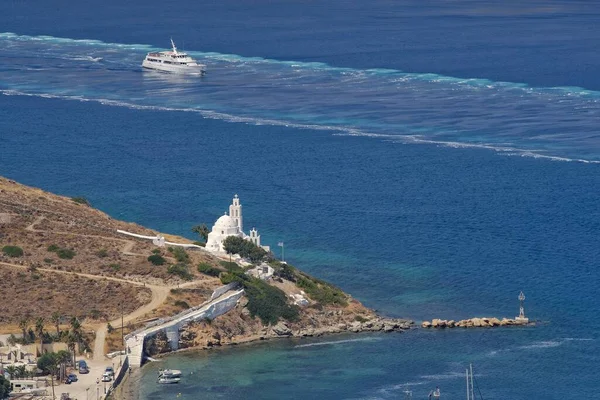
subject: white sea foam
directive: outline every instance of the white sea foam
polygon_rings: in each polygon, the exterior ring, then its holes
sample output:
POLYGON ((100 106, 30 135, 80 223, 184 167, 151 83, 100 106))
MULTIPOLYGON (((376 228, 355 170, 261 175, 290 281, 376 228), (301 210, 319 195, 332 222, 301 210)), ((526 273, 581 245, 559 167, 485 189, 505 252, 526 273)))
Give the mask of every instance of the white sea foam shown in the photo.
POLYGON ((535 342, 531 344, 527 345, 520 346, 517 348, 522 349, 536 349, 551 348, 560 346, 563 343, 560 341, 542 341, 538 342, 535 342))
MULTIPOLYGON (((483 78, 463 78, 441 75, 433 73, 409 73, 394 69, 376 68, 361 70, 350 68, 333 66, 320 62, 307 62, 271 59, 259 57, 252 57, 212 52, 186 51, 190 54, 197 57, 237 63, 262 64, 273 64, 286 65, 292 68, 298 68, 318 70, 325 70, 342 73, 353 72, 361 72, 374 75, 396 76, 397 79, 426 81, 453 84, 462 86, 496 90, 501 88, 522 90, 531 93, 555 93, 569 96, 588 97, 600 99, 600 92, 579 87, 563 87, 533 88, 524 83, 494 81, 483 78)), ((10 32, 0 33, 0 40, 5 40, 27 42, 41 41, 56 44, 60 43, 85 46, 89 47, 114 48, 133 50, 153 51, 161 49, 147 44, 126 44, 105 42, 94 39, 75 39, 49 36, 45 35, 34 36, 26 35, 20 35, 10 32)))
POLYGON ((448 373, 429 375, 423 375, 419 377, 423 379, 438 381, 436 380, 447 380, 451 379, 464 378, 464 372, 448 372, 448 373))
POLYGON ((303 344, 294 346, 294 348, 305 348, 310 347, 323 346, 343 344, 357 342, 366 342, 379 341, 380 339, 373 337, 366 337, 364 338, 351 339, 343 340, 331 341, 311 343, 303 344))
POLYGON ((305 129, 331 132, 336 136, 357 136, 374 138, 407 144, 431 144, 453 148, 472 148, 490 150, 494 151, 502 155, 509 156, 529 157, 554 161, 571 162, 590 164, 600 164, 600 161, 565 157, 541 153, 545 150, 520 149, 516 147, 508 147, 494 144, 482 143, 472 143, 427 139, 420 135, 401 135, 385 134, 361 131, 360 129, 338 126, 311 124, 306 124, 281 120, 256 117, 239 116, 231 114, 194 108, 186 108, 150 105, 142 105, 118 100, 85 98, 81 96, 40 93, 31 93, 10 89, 0 90, 3 95, 16 95, 78 101, 83 102, 96 102, 107 106, 124 107, 131 109, 144 110, 187 112, 197 113, 206 118, 236 123, 242 123, 253 125, 281 126, 298 129, 305 129))

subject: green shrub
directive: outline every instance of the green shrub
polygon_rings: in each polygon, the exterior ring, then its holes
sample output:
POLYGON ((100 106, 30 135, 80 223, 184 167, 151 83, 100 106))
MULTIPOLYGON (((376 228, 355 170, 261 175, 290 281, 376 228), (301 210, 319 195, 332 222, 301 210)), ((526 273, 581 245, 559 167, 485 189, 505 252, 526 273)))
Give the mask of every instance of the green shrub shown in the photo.
POLYGON ((341 290, 325 282, 299 272, 296 273, 297 280, 296 285, 304 290, 310 298, 324 305, 331 304, 341 306, 347 306, 347 297, 341 290))
POLYGON ((181 308, 185 309, 189 309, 190 308, 189 304, 185 301, 181 300, 176 300, 178 301, 175 301, 174 305, 181 308))
POLYGON ((283 291, 276 287, 270 285, 264 281, 256 278, 250 278, 242 273, 236 272, 228 272, 221 274, 221 279, 222 283, 227 284, 235 281, 241 284, 244 288, 248 302, 247 307, 252 317, 258 316, 264 324, 274 324, 282 318, 290 321, 297 320, 299 314, 298 307, 294 305, 288 304, 287 297, 283 291))
POLYGON ((242 272, 244 271, 242 267, 241 267, 236 263, 234 262, 220 261, 220 265, 224 267, 228 272, 242 272))
POLYGON ((213 267, 209 264, 205 263, 200 263, 197 268, 199 272, 210 276, 217 277, 220 275, 221 271, 218 269, 213 267))
POLYGON ((119 271, 121 269, 121 265, 118 263, 113 263, 109 264, 109 267, 115 272, 119 271))
POLYGON ((182 247, 177 247, 173 248, 172 253, 176 260, 180 263, 188 264, 189 260, 189 256, 186 252, 182 247))
POLYGON ((206 243, 205 242, 195 241, 194 240, 193 244, 203 247, 207 246, 206 245, 206 243))
POLYGON ((10 257, 19 257, 23 256, 23 249, 17 246, 9 246, 7 245, 2 248, 3 253, 6 255, 10 257))
POLYGON ((85 205, 90 206, 90 202, 84 197, 82 196, 78 196, 80 197, 72 197, 71 200, 76 203, 85 205))
POLYGON ((64 259, 71 259, 77 254, 72 249, 68 249, 62 248, 58 250, 57 249, 56 253, 59 258, 64 259))
POLYGON ((44 258, 44 262, 47 264, 51 264, 55 261, 51 258, 44 258))
POLYGON ((162 265, 166 263, 166 261, 161 255, 157 254, 154 254, 150 256, 146 259, 154 265, 162 265))
POLYGON ((267 252, 262 248, 257 246, 253 243, 240 237, 234 236, 229 236, 223 241, 223 245, 225 250, 228 254, 238 254, 242 257, 248 259, 253 263, 258 263, 265 259, 267 252))
POLYGON ((161 253, 160 249, 153 249, 152 252, 153 254, 157 254, 159 255, 161 253))
POLYGON ((292 266, 285 263, 274 262, 270 264, 274 269, 274 275, 282 278, 292 282, 297 282, 296 273, 296 269, 292 266))
POLYGON ((55 252, 59 250, 60 248, 60 247, 54 244, 53 244, 49 246, 48 245, 47 251, 50 252, 55 252))
POLYGON ((357 321, 363 323, 367 321, 368 321, 368 319, 362 316, 358 315, 355 316, 355 321, 357 321))
POLYGON ((175 264, 168 267, 167 272, 170 274, 175 275, 185 280, 192 280, 193 276, 190 273, 187 266, 184 264, 175 264))
POLYGON ((106 249, 100 249, 100 250, 96 252, 96 256, 100 258, 104 258, 108 256, 108 253, 106 249))

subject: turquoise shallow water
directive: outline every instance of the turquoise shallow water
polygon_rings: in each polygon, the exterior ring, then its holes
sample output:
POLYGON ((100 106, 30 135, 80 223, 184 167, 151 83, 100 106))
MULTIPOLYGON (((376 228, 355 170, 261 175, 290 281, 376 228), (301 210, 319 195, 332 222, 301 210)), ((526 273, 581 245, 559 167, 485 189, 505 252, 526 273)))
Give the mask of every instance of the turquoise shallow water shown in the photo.
POLYGON ((272 4, 260 1, 248 9, 227 1, 211 4, 180 2, 180 14, 164 15, 162 3, 108 2, 102 7, 56 3, 52 8, 43 2, 0 3, 0 94, 0 175, 69 196, 82 195, 112 216, 192 238, 190 227, 201 222, 211 223, 224 212, 234 193, 241 195, 247 227, 257 226, 266 243, 286 242, 286 259, 310 273, 333 282, 382 314, 419 319, 517 315, 519 290, 526 291, 526 312, 540 323, 535 328, 345 336, 254 344, 212 352, 175 355, 141 370, 139 399, 188 398, 261 398, 398 399, 408 387, 421 399, 438 384, 446 398, 464 398, 462 372, 472 361, 485 399, 582 398, 600 390, 596 370, 600 355, 597 330, 600 209, 596 195, 600 188, 597 90, 597 11, 582 2, 506 3, 501 6, 464 1, 426 6, 418 3, 375 1, 366 8, 346 2, 272 4), (149 48, 161 47, 171 34, 186 38, 185 48, 208 63, 212 71, 200 81, 141 72, 138 63, 149 48), (167 364, 192 373, 177 387, 155 385, 156 369, 167 364), (182 29, 172 33, 174 20, 182 29), (158 14, 166 24, 154 23, 158 14))

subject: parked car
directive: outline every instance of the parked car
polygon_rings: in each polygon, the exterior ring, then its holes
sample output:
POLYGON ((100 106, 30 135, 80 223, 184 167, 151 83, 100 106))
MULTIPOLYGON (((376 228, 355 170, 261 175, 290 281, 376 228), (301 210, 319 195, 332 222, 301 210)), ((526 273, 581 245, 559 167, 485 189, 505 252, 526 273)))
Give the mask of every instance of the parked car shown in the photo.
POLYGON ((102 382, 110 382, 112 379, 112 377, 110 373, 105 372, 102 377, 102 382))
POLYGON ((86 367, 84 367, 80 366, 78 371, 80 375, 81 374, 87 374, 89 373, 89 369, 86 367))
POLYGON ((71 381, 72 382, 77 382, 78 380, 78 378, 76 374, 72 373, 71 373, 67 376, 71 381))
POLYGON ((63 383, 66 384, 71 384, 72 382, 69 378, 68 376, 67 379, 66 377, 63 383))
POLYGON ((107 368, 106 366, 105 373, 111 374, 110 375, 112 379, 114 376, 114 371, 113 367, 109 366, 107 368))

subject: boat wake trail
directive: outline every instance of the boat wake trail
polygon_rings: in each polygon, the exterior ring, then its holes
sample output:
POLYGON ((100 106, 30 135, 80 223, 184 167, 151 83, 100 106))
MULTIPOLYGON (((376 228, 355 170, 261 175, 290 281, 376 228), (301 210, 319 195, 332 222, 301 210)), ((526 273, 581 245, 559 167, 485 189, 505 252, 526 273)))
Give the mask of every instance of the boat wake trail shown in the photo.
POLYGON ((380 339, 373 337, 369 337, 367 338, 351 339, 332 341, 318 342, 299 345, 294 346, 294 348, 305 348, 312 347, 327 346, 357 342, 366 342, 379 341, 380 339))
POLYGON ((149 45, 108 43, 102 41, 0 33, 0 44, 5 50, 0 63, 0 91, 5 95, 24 95, 82 101, 93 101, 113 106, 170 111, 196 112, 203 117, 250 124, 286 126, 296 128, 325 130, 337 135, 370 137, 402 143, 431 144, 447 147, 492 150, 504 155, 540 158, 558 161, 577 161, 587 163, 600 163, 600 92, 568 87, 534 88, 521 83, 496 82, 485 79, 467 79, 422 73, 409 73, 397 70, 342 68, 314 62, 285 61, 210 52, 186 51, 195 59, 207 66, 207 76, 203 77, 142 71, 141 64, 147 52, 162 50, 149 45))

